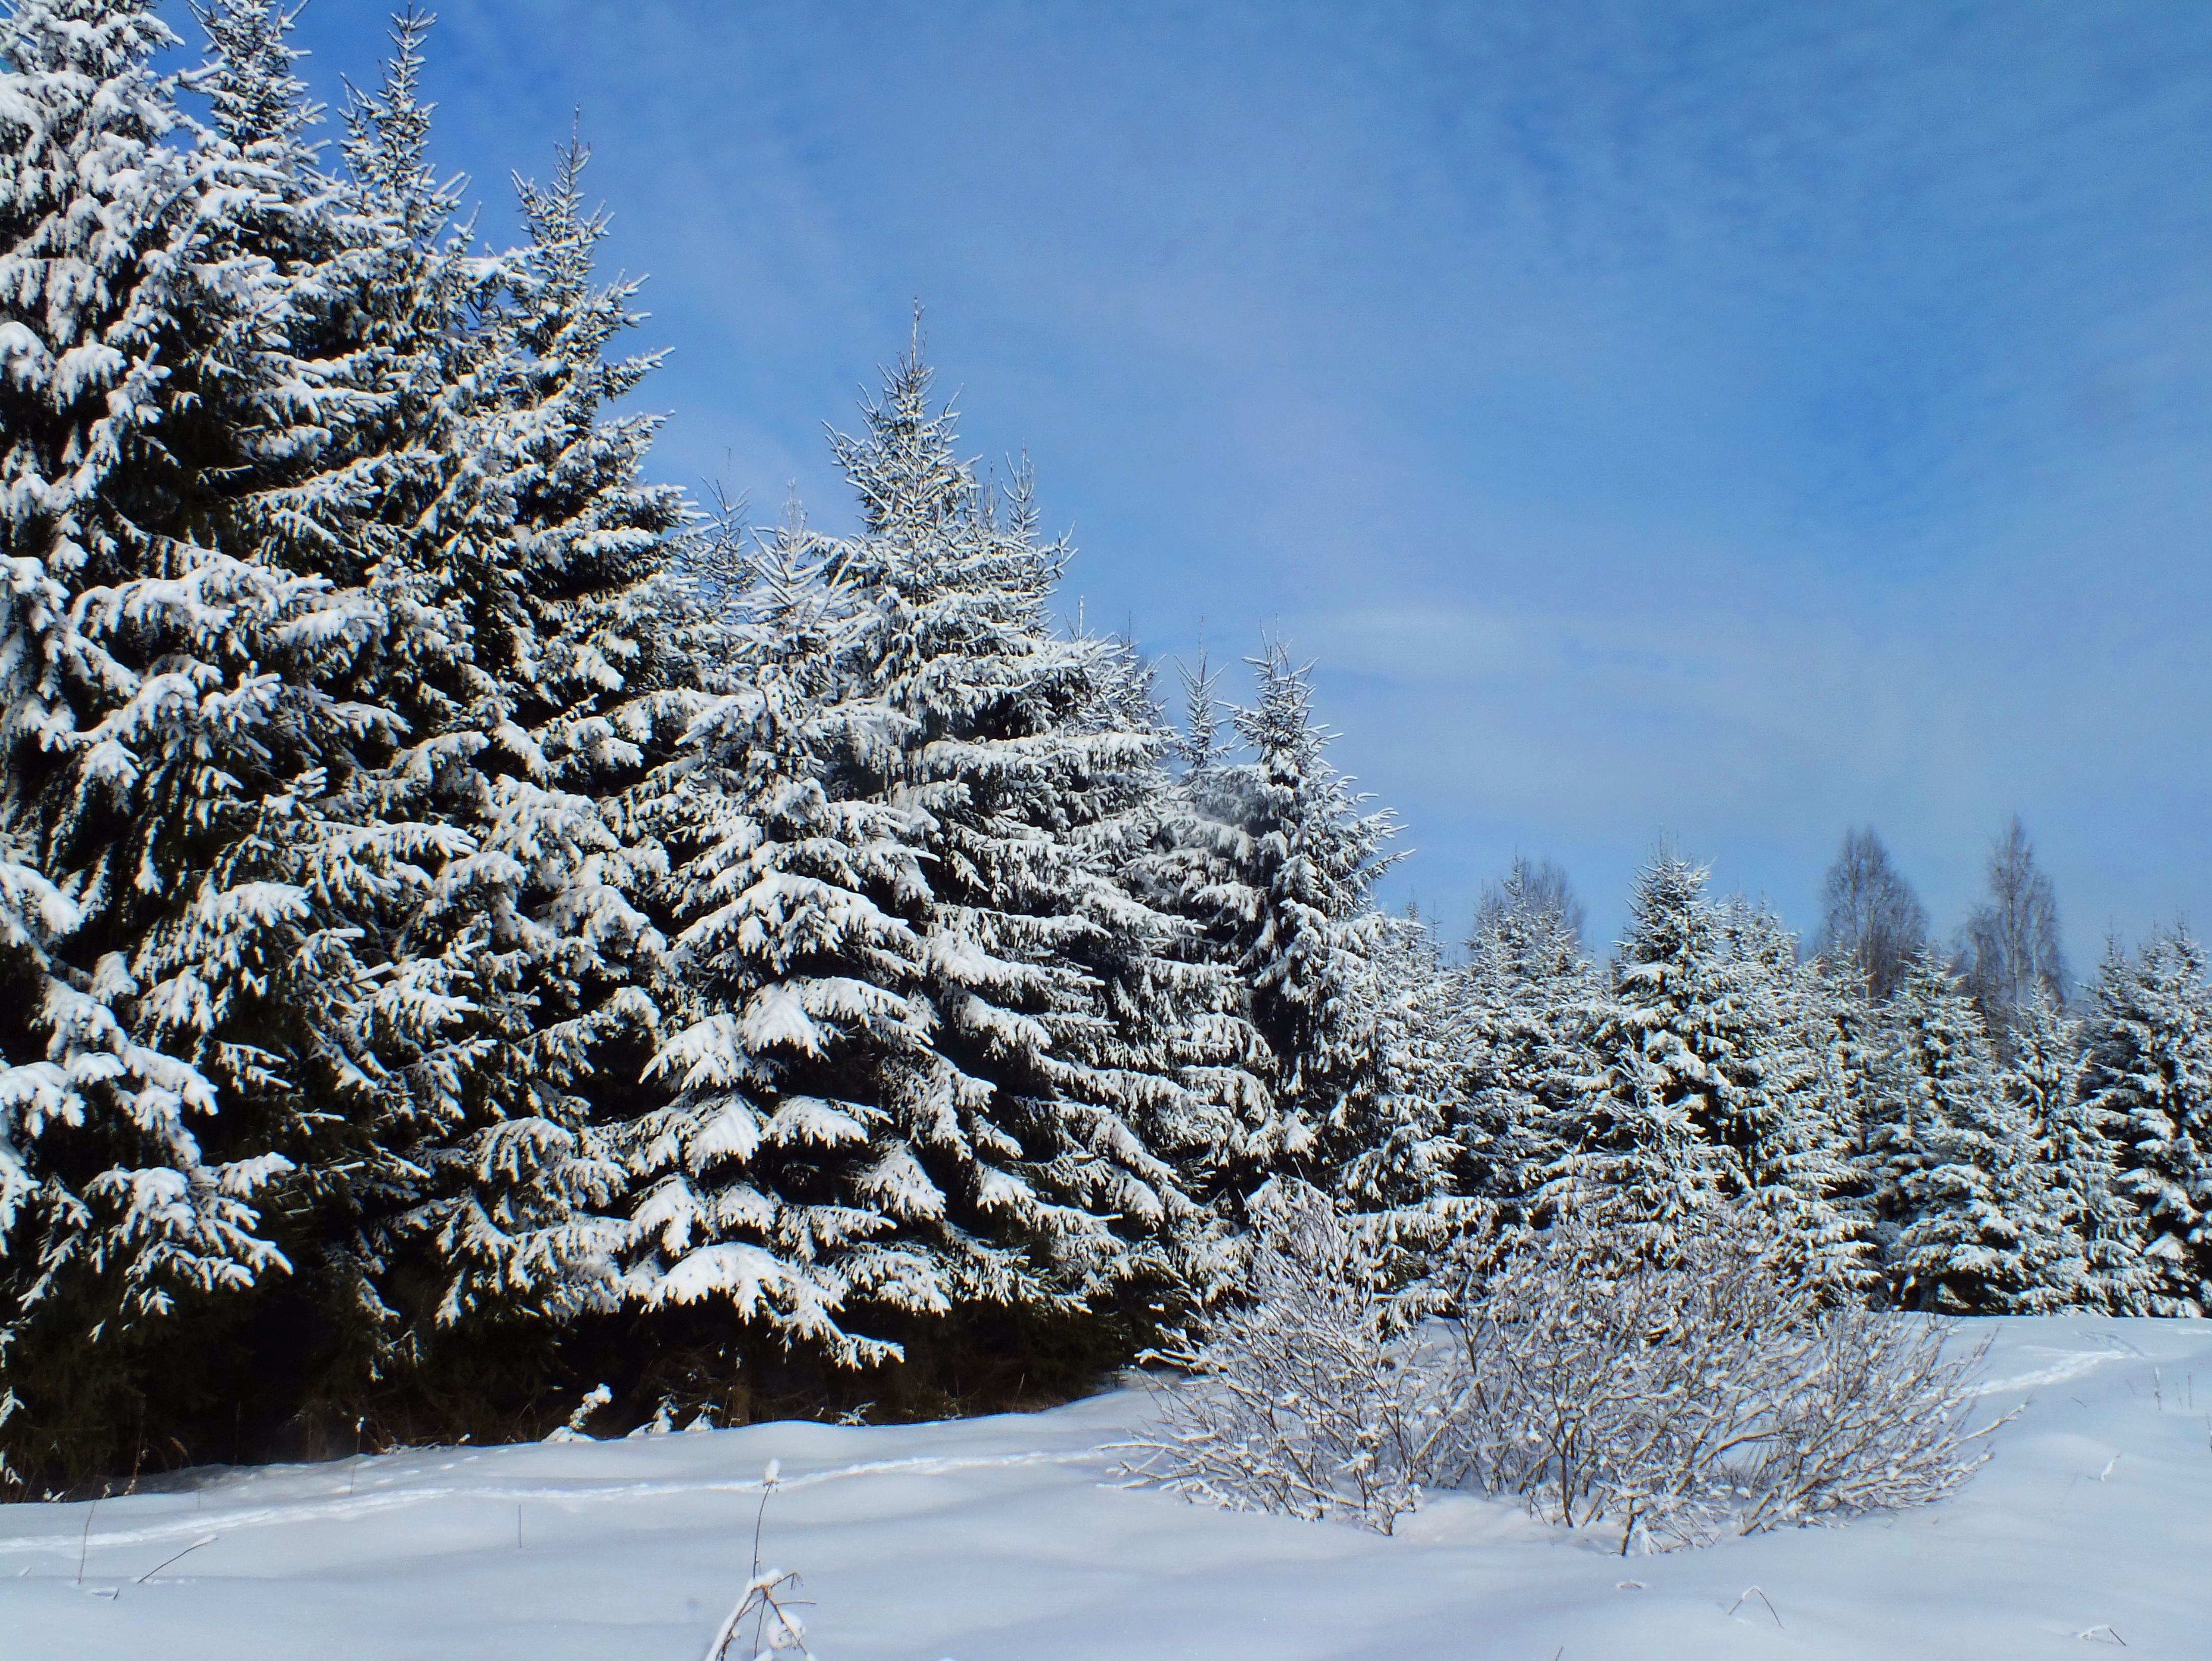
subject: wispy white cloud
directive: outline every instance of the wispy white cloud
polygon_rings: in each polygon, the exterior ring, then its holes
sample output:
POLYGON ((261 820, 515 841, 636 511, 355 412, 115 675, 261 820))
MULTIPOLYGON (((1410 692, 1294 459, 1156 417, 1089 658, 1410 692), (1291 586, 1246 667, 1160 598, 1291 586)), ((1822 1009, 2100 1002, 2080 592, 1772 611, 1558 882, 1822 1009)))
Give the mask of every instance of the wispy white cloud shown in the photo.
MULTIPOLYGON (((1943 914, 1964 906, 1988 835, 2017 806, 2044 843, 2084 956, 2109 922, 2131 930, 2179 907, 2212 917, 2209 780, 2212 368, 2212 14, 2110 0, 1791 8, 1746 0, 1531 0, 1416 10, 1285 3, 1104 10, 995 3, 739 9, 706 0, 445 0, 433 85, 447 100, 441 156, 494 186, 511 166, 538 171, 580 102, 625 265, 653 271, 651 338, 678 350, 647 396, 676 409, 659 465, 682 482, 721 474, 765 503, 796 478, 823 519, 844 511, 817 431, 899 345, 917 295, 978 453, 1032 449, 1051 516, 1079 530, 1080 591, 1167 651, 1243 649, 1276 620, 1320 660, 1345 762, 1406 811, 1423 850, 1405 879, 1452 912, 1516 849, 1568 856, 1606 921, 1632 866, 1662 828, 1801 918, 1844 823, 1873 818, 1943 914)), ((313 6, 302 19, 320 74, 363 70, 376 33, 366 8, 313 6)))

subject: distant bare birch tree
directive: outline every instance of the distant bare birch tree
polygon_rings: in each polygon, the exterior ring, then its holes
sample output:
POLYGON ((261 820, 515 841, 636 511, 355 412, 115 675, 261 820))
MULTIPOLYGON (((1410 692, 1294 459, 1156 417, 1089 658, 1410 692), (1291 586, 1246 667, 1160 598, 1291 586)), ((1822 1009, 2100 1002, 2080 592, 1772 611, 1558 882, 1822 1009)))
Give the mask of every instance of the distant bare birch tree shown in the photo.
POLYGON ((1824 882, 1822 921, 1814 944, 1815 954, 1849 973, 1871 1001, 1886 1001, 1902 979, 1906 967, 1927 945, 1929 916, 1872 827, 1849 830, 1824 882))
POLYGON ((2017 812, 1993 844, 1988 865, 1988 897, 1971 911, 1960 932, 1957 950, 1957 972, 2002 1045, 2008 1048, 2008 1036, 2018 1018, 2039 992, 2063 1008, 2068 982, 2053 886, 2048 875, 2036 868, 2033 849, 2017 812))

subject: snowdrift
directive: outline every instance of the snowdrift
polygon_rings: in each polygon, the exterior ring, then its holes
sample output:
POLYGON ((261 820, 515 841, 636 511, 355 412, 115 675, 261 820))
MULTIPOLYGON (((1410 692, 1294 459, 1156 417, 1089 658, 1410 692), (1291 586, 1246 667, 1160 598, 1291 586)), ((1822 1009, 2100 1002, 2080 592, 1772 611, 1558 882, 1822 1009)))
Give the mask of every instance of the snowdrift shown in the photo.
POLYGON ((313 1466, 193 1472, 168 1490, 97 1503, 0 1506, 0 1655, 10 1659, 146 1656, 167 1661, 695 1661, 747 1577, 765 1463, 783 1464, 766 1517, 764 1558, 803 1573, 812 1651, 823 1661, 1015 1661, 1472 1657, 1531 1661, 1713 1661, 1719 1657, 2078 1658, 2100 1652, 2203 1661, 2212 1626, 2212 1323, 2064 1317, 2001 1323, 1982 1398, 1992 1415, 2027 1404, 1993 1439, 1996 1457, 1960 1497, 1922 1510, 1654 1556, 1617 1556, 1618 1538, 1540 1526, 1509 1504, 1443 1494, 1386 1539, 1348 1526, 1220 1512, 1115 1486, 1113 1444, 1148 1415, 1141 1385, 1039 1415, 880 1429, 789 1423, 610 1442, 424 1451, 313 1466))

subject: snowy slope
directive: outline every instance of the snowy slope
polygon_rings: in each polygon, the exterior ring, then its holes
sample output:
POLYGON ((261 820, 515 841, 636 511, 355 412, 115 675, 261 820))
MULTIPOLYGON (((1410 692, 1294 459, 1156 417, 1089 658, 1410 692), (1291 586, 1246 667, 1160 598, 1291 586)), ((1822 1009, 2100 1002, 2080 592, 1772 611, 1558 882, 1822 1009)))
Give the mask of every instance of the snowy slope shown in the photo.
POLYGON ((1758 1657, 2075 1658, 2121 1649, 2138 1659, 2212 1656, 2212 1323, 2069 1317, 2002 1323, 1990 1362, 1989 1407, 2029 1406, 1993 1438, 1997 1456, 1960 1500, 1918 1512, 1628 1560, 1493 1502, 1443 1496, 1389 1540, 1344 1526, 1222 1513, 1109 1486, 1110 1443, 1146 1413, 1141 1388, 1035 1415, 883 1429, 793 1423, 609 1443, 415 1452, 321 1466, 206 1473, 196 1488, 84 1506, 0 1506, 0 1658, 286 1658, 694 1661, 746 1574, 764 1462, 780 1457, 785 1480, 769 1507, 765 1556, 805 1573, 814 1652, 825 1661, 1016 1661, 1017 1658, 1494 1657, 1524 1661, 1758 1657), (209 1536, 215 1540, 142 1584, 164 1558, 209 1536))

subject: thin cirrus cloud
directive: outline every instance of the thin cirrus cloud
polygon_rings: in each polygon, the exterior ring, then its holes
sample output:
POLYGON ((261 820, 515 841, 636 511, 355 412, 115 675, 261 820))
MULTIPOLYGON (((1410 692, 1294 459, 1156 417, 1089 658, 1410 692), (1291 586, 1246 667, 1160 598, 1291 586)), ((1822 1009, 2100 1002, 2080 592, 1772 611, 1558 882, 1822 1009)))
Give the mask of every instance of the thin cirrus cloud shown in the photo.
MULTIPOLYGON (((447 0, 433 47, 441 163, 476 175, 499 234, 507 170, 542 173, 580 105, 623 267, 653 271, 647 342, 673 349, 647 399, 673 411, 655 465, 685 484, 716 478, 771 506, 793 481, 825 523, 846 511, 819 435, 903 342, 915 298, 977 453, 1030 453, 1050 515, 1074 526, 1085 608, 1170 655, 1238 656, 1276 628, 1316 660, 1342 762, 1406 817, 1417 852, 1392 882, 1452 922, 1516 850, 1565 859, 1607 938, 1632 868, 1663 832, 1808 927, 1820 874, 1846 823, 1875 823, 1944 922, 1971 901, 1988 837, 2018 807, 2057 879, 2076 960, 2181 910, 2212 916, 2205 846, 2212 474, 2212 13, 2109 1, 1826 6, 1528 0, 1488 4, 724 4, 721 0, 447 0)), ((319 92, 371 73, 380 33, 369 9, 319 0, 301 21, 319 92)))

